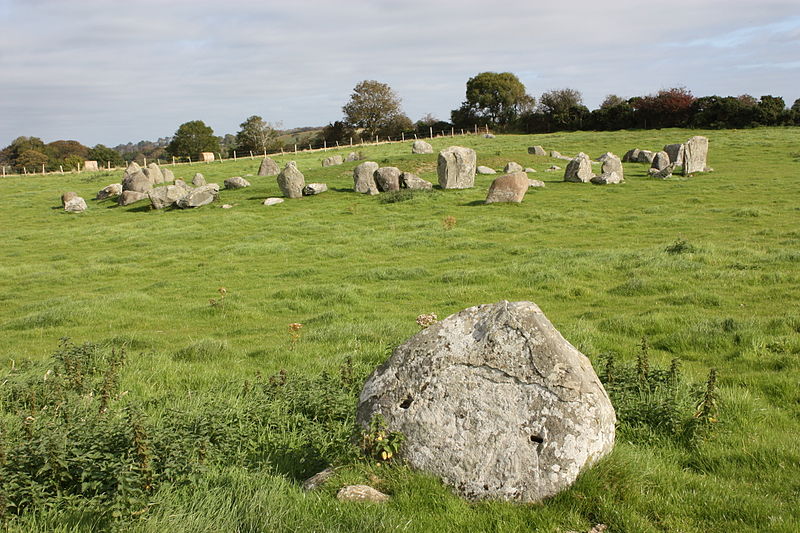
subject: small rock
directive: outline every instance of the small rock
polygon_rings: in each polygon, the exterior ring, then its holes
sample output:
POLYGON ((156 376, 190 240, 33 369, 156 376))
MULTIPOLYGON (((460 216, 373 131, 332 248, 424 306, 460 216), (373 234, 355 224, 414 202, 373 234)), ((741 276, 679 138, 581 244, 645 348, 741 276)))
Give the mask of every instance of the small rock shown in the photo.
POLYGON ((280 171, 279 167, 275 161, 268 157, 265 157, 262 161, 259 168, 257 175, 260 176, 276 176, 280 171))
POLYGON ((673 172, 676 165, 675 163, 671 163, 664 168, 665 169, 659 170, 651 167, 648 171, 651 178, 660 179, 665 179, 671 177, 673 172))
POLYGON ((529 187, 545 187, 545 183, 541 180, 529 179, 529 187))
POLYGON ((400 187, 403 188, 415 190, 432 190, 432 183, 419 177, 412 173, 408 172, 403 172, 400 176, 400 187))
POLYGON ((614 184, 618 184, 624 182, 623 178, 616 172, 612 171, 611 172, 603 173, 602 175, 591 178, 590 182, 597 185, 614 184))
POLYGON ((114 183, 106 186, 98 192, 95 199, 98 200, 103 200, 114 197, 119 196, 122 192, 122 185, 118 183, 114 183))
POLYGON ((557 171, 562 169, 562 167, 556 165, 552 165, 545 171, 557 171))
POLYGON ((220 208, 224 209, 228 209, 233 208, 233 205, 229 204, 224 204, 220 206, 222 207, 220 208))
POLYGON ((487 175, 496 174, 496 172, 494 169, 484 166, 478 166, 476 170, 478 174, 487 175))
POLYGON ((432 146, 428 143, 424 141, 420 140, 416 140, 412 145, 412 154, 432 154, 433 150, 432 146))
POLYGON ((341 501, 362 502, 385 502, 389 500, 389 496, 367 485, 352 485, 343 487, 337 494, 337 499, 341 501))
POLYGON ((327 184, 323 183, 309 183, 303 188, 302 192, 303 196, 310 196, 319 194, 328 190, 327 184))
POLYGON ((322 160, 322 166, 324 167, 340 165, 344 162, 342 155, 333 155, 326 158, 322 160))
POLYGON ((232 177, 225 180, 224 183, 225 189, 238 189, 248 187, 251 185, 248 181, 241 177, 237 176, 238 177, 232 177))
POLYGON ((360 154, 357 152, 350 152, 345 159, 345 162, 354 162, 360 160, 361 158, 360 154))
POLYGON ((197 187, 199 187, 203 186, 207 184, 203 174, 199 173, 196 173, 193 178, 192 180, 192 184, 197 187))
POLYGON ((329 467, 309 478, 303 483, 303 489, 307 491, 311 491, 316 489, 323 484, 335 474, 335 470, 333 467, 329 467))
POLYGON ((123 190, 117 201, 119 206, 126 206, 144 200, 148 198, 148 192, 143 192, 128 190, 123 190))
POLYGON ((542 146, 536 146, 528 147, 528 153, 532 155, 541 156, 546 156, 547 152, 544 150, 542 146))
POLYGON ((275 197, 271 197, 264 200, 263 205, 268 206, 276 205, 284 202, 284 199, 275 197))
POLYGON ((85 211, 87 209, 87 205, 84 199, 76 195, 65 202, 64 206, 64 210, 68 212, 77 213, 85 211))
POLYGON ((489 133, 485 133, 487 134, 484 134, 484 138, 490 139, 494 139, 495 137, 495 135, 489 133))
POLYGON ((515 172, 519 172, 523 171, 523 167, 517 163, 515 162, 508 162, 505 166, 503 170, 503 172, 507 174, 515 172))
POLYGON ((529 173, 535 173, 538 172, 534 169, 530 167, 526 167, 524 170, 524 172, 529 173))

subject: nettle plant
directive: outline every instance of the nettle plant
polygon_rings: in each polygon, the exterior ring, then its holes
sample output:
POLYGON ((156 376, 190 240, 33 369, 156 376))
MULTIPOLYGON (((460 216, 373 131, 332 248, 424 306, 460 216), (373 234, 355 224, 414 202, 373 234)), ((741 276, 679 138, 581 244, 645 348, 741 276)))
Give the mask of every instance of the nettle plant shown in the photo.
POLYGON ((368 429, 362 433, 361 444, 361 449, 366 459, 375 460, 379 463, 391 461, 399 452, 406 437, 400 432, 392 431, 388 428, 384 417, 379 413, 375 413, 371 419, 368 429))

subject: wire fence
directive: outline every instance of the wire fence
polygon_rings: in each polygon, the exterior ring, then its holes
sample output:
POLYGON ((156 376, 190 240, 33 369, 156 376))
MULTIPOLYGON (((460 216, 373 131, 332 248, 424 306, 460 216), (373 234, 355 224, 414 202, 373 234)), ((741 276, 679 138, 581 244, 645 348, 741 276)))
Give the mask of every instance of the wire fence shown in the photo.
MULTIPOLYGON (((156 158, 149 161, 145 157, 143 161, 145 167, 149 162, 168 166, 206 164, 220 162, 233 161, 312 152, 319 152, 407 142, 435 138, 490 134, 489 128, 476 126, 470 129, 456 128, 435 131, 430 127, 427 135, 422 135, 418 132, 404 132, 393 138, 389 136, 366 140, 361 137, 352 137, 347 141, 312 140, 282 146, 280 151, 270 151, 238 153, 235 149, 225 158, 220 151, 216 153, 206 152, 195 157, 189 156, 173 156, 169 159, 156 158)), ((23 166, 21 170, 15 170, 12 166, 2 165, 2 177, 19 176, 34 176, 75 174, 124 170, 128 166, 118 167, 109 161, 86 165, 88 160, 82 169, 78 167, 65 169, 63 165, 59 165, 59 170, 47 170, 47 165, 43 164, 41 168, 23 166)))

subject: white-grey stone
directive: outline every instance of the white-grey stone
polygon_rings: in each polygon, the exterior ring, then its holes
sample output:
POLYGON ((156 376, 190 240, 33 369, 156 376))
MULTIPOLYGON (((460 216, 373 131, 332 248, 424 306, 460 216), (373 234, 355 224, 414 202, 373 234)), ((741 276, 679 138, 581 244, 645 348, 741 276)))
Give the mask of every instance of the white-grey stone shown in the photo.
POLYGON ((102 200, 118 196, 122 193, 122 185, 119 183, 115 183, 106 186, 98 192, 95 199, 98 200, 102 200))
POLYGON ((707 158, 709 141, 707 137, 701 136, 694 136, 685 143, 684 148, 683 175, 688 175, 697 172, 704 172, 707 166, 707 158))
POLYGON ((537 171, 535 169, 528 167, 527 166, 524 170, 524 172, 529 173, 536 173, 537 171))
POLYGON ((277 163, 272 159, 268 157, 265 157, 260 164, 257 176, 274 176, 279 175, 280 169, 277 163))
POLYGON ((361 159, 360 154, 356 152, 350 152, 345 159, 345 162, 353 162, 357 161, 361 159))
POLYGON ((573 182, 589 182, 594 175, 592 171, 590 158, 581 151, 575 158, 570 161, 565 170, 564 181, 573 182))
POLYGON ((484 166, 477 166, 476 171, 478 174, 487 175, 496 174, 496 172, 494 169, 484 166))
POLYGON ((148 198, 148 192, 142 192, 131 190, 123 190, 117 200, 118 205, 122 206, 126 206, 144 200, 148 198))
POLYGON ((146 170, 146 174, 150 179, 153 184, 160 184, 165 182, 165 179, 161 169, 156 163, 152 162, 148 164, 146 169, 142 171, 146 170))
POLYGON ((206 185, 207 183, 202 173, 196 173, 193 178, 192 180, 192 184, 197 187, 200 187, 206 185))
POLYGON ((173 172, 169 169, 165 167, 160 169, 161 170, 163 177, 165 183, 175 182, 175 177, 173 172))
POLYGON ((400 188, 400 176, 401 172, 399 168, 395 167, 380 167, 374 171, 374 179, 377 187, 380 192, 398 191, 400 188))
POLYGON ((668 144, 663 147, 663 151, 664 151, 668 154, 670 162, 675 163, 678 165, 683 165, 684 148, 685 150, 684 144, 668 144))
POLYGON ((412 154, 432 154, 433 150, 432 146, 428 143, 424 141, 420 140, 416 140, 412 145, 412 154))
POLYGON ((155 209, 163 209, 174 204, 189 193, 187 189, 178 185, 165 185, 167 186, 157 187, 147 193, 151 203, 151 206, 155 209))
POLYGON ((474 501, 486 499, 537 502, 570 487, 580 472, 611 451, 614 442, 616 414, 588 359, 564 339, 534 303, 504 302, 468 308, 424 329, 393 351, 393 355, 368 378, 360 395, 356 419, 365 429, 375 414, 382 414, 389 429, 405 435, 401 456, 411 467, 436 475, 459 494, 474 501))
POLYGON ((602 174, 598 176, 591 178, 591 183, 599 185, 612 184, 618 184, 624 181, 622 177, 618 173, 614 171, 610 171, 602 174))
POLYGON ((379 193, 375 182, 374 173, 379 167, 378 163, 369 161, 366 161, 356 166, 353 171, 354 190, 359 193, 374 195, 379 193))
POLYGON ((387 495, 367 485, 351 485, 341 488, 337 494, 337 499, 340 501, 355 502, 371 502, 380 503, 388 501, 391 498, 387 495))
POLYGON ((528 147, 528 153, 532 155, 541 156, 545 156, 548 154, 547 153, 542 146, 536 145, 538 146, 534 146, 528 147))
POLYGON ((268 198, 263 201, 263 205, 268 206, 276 205, 284 202, 284 198, 270 197, 272 198, 268 198))
POLYGON ((494 139, 495 137, 495 135, 493 134, 487 133, 482 136, 485 138, 490 139, 494 139))
POLYGON ((545 187, 545 183, 543 181, 534 179, 529 179, 529 187, 545 187))
POLYGON ((454 146, 448 148, 439 152, 437 168, 438 180, 440 186, 444 189, 462 189, 474 187, 474 182, 476 170, 476 152, 470 148, 454 146))
POLYGON ((219 188, 218 184, 214 183, 210 183, 196 188, 194 188, 176 202, 177 206, 183 209, 190 208, 195 208, 210 204, 218 198, 219 188))
POLYGON ((666 151, 658 151, 654 156, 650 167, 660 171, 670 164, 670 157, 666 151))
POLYGON ((671 177, 675 167, 677 163, 671 163, 663 169, 659 170, 655 168, 650 168, 648 172, 651 178, 660 179, 665 179, 671 177))
POLYGON ((145 193, 152 189, 153 185, 149 177, 145 175, 141 169, 137 170, 132 169, 132 165, 139 166, 134 163, 127 168, 121 183, 123 192, 126 191, 131 191, 145 193), (133 170, 130 173, 129 170, 133 170))
POLYGON ((622 163, 619 157, 609 151, 599 158, 602 165, 601 168, 601 175, 604 174, 616 173, 620 179, 624 179, 624 171, 622 163))
POLYGON ((651 151, 647 150, 639 150, 638 156, 637 158, 637 162, 642 163, 652 163, 654 156, 655 158, 655 153, 651 151))
POLYGON ((277 175, 277 182, 279 187, 285 196, 289 198, 302 198, 302 190, 305 185, 304 175, 299 170, 294 161, 288 161, 281 172, 277 175))
POLYGON ((224 180, 224 185, 225 189, 237 189, 249 187, 251 185, 249 181, 239 176, 235 176, 224 180))
POLYGON ((515 171, 496 178, 492 183, 489 188, 485 202, 486 204, 497 203, 521 203, 530 185, 526 174, 521 171, 515 171))
POLYGON ((402 172, 400 176, 400 187, 403 188, 415 190, 431 190, 433 186, 431 182, 427 181, 412 173, 408 172, 402 172))
POLYGON ((64 209, 66 212, 77 213, 85 211, 87 209, 87 205, 84 199, 78 196, 74 196, 66 201, 64 205, 64 209))
POLYGON ((334 166, 343 164, 344 160, 341 155, 333 155, 326 158, 322 160, 322 167, 334 166))
POLYGON ((523 171, 523 167, 517 163, 515 162, 508 162, 505 166, 503 170, 504 173, 506 174, 514 172, 521 172, 523 171))
POLYGON ((311 196, 319 194, 328 190, 327 184, 323 183, 309 183, 303 188, 302 192, 303 196, 311 196))

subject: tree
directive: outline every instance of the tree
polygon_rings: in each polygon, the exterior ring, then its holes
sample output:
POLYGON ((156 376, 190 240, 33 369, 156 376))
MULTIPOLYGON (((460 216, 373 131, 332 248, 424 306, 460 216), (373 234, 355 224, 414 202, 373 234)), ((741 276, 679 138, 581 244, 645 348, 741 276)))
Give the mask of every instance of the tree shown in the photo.
POLYGON ((590 112, 583 104, 582 96, 579 91, 569 88, 546 91, 540 98, 538 110, 546 117, 549 131, 582 129, 584 120, 589 120, 590 112))
POLYGON ((355 136, 353 130, 344 121, 334 121, 336 122, 330 123, 323 128, 318 137, 317 142, 321 143, 326 140, 329 143, 334 143, 337 141, 342 142, 349 141, 349 139, 355 136))
POLYGON ((26 149, 17 158, 14 166, 18 171, 22 171, 24 168, 34 172, 41 171, 42 165, 47 165, 49 161, 48 156, 42 152, 32 149, 26 149))
POLYGON ((97 144, 88 151, 88 160, 97 160, 101 167, 105 163, 109 163, 115 167, 124 165, 124 161, 120 153, 101 144, 97 144))
POLYGON ((494 127, 503 127, 511 125, 519 118, 521 114, 533 108, 535 102, 534 98, 527 94, 524 84, 512 73, 483 72, 469 79, 466 85, 466 99, 462 104, 460 108, 451 112, 451 118, 454 124, 459 127, 469 127, 475 125, 488 125, 494 127))
POLYGON ((203 121, 199 120, 183 123, 175 133, 174 137, 167 147, 166 152, 173 156, 184 156, 196 157, 202 152, 219 152, 219 139, 215 136, 211 127, 205 125, 203 121))
POLYGON ((687 126, 695 98, 689 90, 684 87, 678 87, 667 89, 662 89, 657 93, 638 98, 632 103, 639 121, 645 128, 680 127, 687 126))
POLYGON ((272 151, 277 142, 278 132, 270 123, 266 122, 259 116, 254 115, 246 119, 240 126, 241 130, 237 133, 236 138, 237 149, 242 153, 246 153, 250 151, 258 153, 263 153, 268 150, 272 151))
POLYGON ((789 114, 786 109, 785 103, 782 97, 775 97, 771 95, 763 95, 759 100, 756 113, 758 122, 766 126, 783 124, 788 118, 789 114))
POLYGON ((384 133, 402 113, 400 105, 401 100, 393 90, 386 84, 373 80, 364 80, 356 85, 348 103, 342 108, 344 115, 344 122, 351 128, 363 128, 363 134, 370 138, 384 133))

